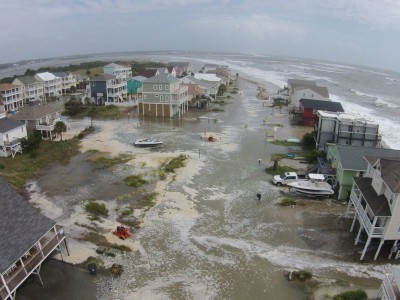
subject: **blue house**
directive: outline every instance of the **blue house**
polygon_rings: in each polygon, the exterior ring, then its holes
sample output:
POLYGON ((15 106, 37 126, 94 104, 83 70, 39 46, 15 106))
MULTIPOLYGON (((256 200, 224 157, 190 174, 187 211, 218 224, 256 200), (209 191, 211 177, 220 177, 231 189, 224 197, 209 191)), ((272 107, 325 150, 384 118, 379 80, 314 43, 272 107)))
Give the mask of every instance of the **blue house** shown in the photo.
POLYGON ((130 98, 136 98, 141 97, 142 91, 142 86, 143 86, 142 82, 147 79, 146 77, 142 76, 138 75, 140 76, 136 76, 127 81, 127 93, 130 98))

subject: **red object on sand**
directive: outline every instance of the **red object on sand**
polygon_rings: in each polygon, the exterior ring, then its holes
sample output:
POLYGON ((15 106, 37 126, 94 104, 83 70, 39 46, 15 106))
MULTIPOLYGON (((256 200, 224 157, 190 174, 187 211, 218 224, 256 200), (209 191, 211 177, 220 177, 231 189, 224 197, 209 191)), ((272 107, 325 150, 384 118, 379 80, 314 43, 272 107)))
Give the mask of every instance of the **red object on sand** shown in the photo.
POLYGON ((124 240, 129 237, 131 236, 131 234, 129 228, 123 225, 119 225, 116 230, 113 231, 113 234, 124 240))

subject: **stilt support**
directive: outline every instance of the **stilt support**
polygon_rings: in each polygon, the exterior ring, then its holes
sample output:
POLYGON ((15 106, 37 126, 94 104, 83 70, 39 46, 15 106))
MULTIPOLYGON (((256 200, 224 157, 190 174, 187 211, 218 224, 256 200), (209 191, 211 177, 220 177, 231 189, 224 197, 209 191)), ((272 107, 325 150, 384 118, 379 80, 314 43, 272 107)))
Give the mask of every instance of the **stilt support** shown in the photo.
POLYGON ((365 245, 364 249, 360 258, 360 260, 364 260, 363 259, 368 248, 371 241, 371 237, 369 236, 365 245))
POLYGON ((374 260, 376 260, 378 256, 382 246, 384 243, 384 239, 382 238, 379 245, 376 253, 374 257, 374 260))

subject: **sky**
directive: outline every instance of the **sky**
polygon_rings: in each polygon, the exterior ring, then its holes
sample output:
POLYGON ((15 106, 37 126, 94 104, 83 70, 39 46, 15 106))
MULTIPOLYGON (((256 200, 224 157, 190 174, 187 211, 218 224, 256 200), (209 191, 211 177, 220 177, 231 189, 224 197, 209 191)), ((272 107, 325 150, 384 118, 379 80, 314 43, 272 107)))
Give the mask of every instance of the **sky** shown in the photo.
POLYGON ((11 0, 0 0, 0 25, 2 32, 0 47, 0 63, 4 63, 43 58, 95 53, 135 51, 187 50, 202 51, 226 51, 240 53, 287 56, 308 58, 375 67, 400 72, 400 0, 394 0, 228 0, 11 0))

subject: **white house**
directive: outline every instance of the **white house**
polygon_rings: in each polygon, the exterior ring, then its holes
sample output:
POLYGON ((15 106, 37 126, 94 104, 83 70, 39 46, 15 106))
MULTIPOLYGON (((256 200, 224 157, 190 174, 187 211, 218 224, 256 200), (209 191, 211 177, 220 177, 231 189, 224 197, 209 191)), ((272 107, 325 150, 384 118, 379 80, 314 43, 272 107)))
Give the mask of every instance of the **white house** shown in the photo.
POLYGON ((0 103, 3 107, 4 110, 8 112, 11 111, 15 111, 19 109, 19 108, 23 106, 23 93, 22 86, 16 85, 15 84, 3 83, 4 84, 0 84, 0 103))
POLYGON ((58 77, 51 73, 47 72, 42 72, 44 73, 39 73, 35 75, 35 78, 40 81, 43 82, 44 87, 44 91, 45 97, 56 97, 62 94, 62 83, 61 78, 58 77))
POLYGON ((293 106, 298 107, 299 105, 299 100, 302 99, 306 99, 321 100, 330 101, 328 89, 326 87, 314 86, 294 86, 290 91, 289 93, 290 101, 293 106))
POLYGON ((71 92, 71 88, 74 87, 76 88, 77 82, 77 80, 76 75, 75 75, 70 72, 56 72, 52 74, 56 75, 55 76, 60 78, 61 84, 61 93, 64 94, 69 93, 71 92))
POLYGON ((24 103, 28 103, 34 101, 42 101, 44 96, 44 86, 43 82, 39 81, 33 77, 31 76, 25 76, 14 79, 13 84, 17 85, 22 87, 23 93, 23 99, 24 103))
POLYGON ((103 67, 103 70, 105 74, 108 74, 116 76, 116 78, 121 79, 129 80, 132 76, 132 70, 130 66, 123 65, 114 63, 111 63, 103 67))
POLYGON ((365 232, 367 239, 361 255, 360 260, 364 259, 367 250, 371 243, 372 239, 379 239, 379 245, 374 256, 374 260, 376 260, 385 241, 393 241, 392 254, 397 252, 397 245, 400 238, 400 157, 388 157, 364 156, 368 164, 367 170, 363 177, 354 177, 352 190, 350 196, 347 212, 354 206, 355 213, 350 231, 355 228, 356 220, 359 224, 359 227, 355 243, 356 246, 360 241, 361 232, 365 232))
POLYGON ((22 153, 22 149, 20 141, 21 138, 27 138, 27 129, 25 124, 19 121, 7 118, 8 117, 4 117, 0 119, 0 156, 5 157, 10 156, 14 157, 18 152, 22 153))

